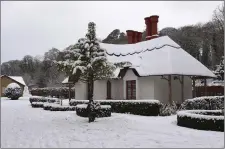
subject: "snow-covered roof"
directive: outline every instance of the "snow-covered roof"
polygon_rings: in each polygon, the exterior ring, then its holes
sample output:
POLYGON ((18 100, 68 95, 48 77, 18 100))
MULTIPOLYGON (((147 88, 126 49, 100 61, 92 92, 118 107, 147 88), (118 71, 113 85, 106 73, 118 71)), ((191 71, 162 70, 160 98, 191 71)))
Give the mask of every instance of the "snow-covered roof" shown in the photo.
POLYGON ((25 83, 23 77, 19 76, 7 76, 14 80, 20 83, 25 86, 27 85, 25 83))
POLYGON ((178 75, 203 76, 208 77, 216 77, 210 70, 184 50, 180 46, 167 36, 163 36, 154 39, 141 42, 134 44, 127 44, 121 45, 100 43, 100 46, 105 49, 106 49, 107 53, 107 57, 109 61, 113 63, 122 62, 128 62, 132 63, 132 68, 136 69, 136 70, 140 76, 159 75, 167 75, 171 74, 178 75))
POLYGON ((65 78, 62 82, 64 85, 64 83, 68 83, 68 81, 69 77, 65 78))

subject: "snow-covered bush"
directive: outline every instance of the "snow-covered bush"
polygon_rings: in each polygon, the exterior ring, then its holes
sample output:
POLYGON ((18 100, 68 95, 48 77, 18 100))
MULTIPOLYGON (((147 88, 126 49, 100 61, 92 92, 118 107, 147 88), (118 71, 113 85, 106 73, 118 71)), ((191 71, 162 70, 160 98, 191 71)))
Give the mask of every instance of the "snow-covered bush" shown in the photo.
POLYGON ((176 114, 177 108, 177 106, 175 102, 172 102, 172 104, 162 104, 161 108, 160 109, 160 114, 158 115, 163 116, 168 116, 176 114))
MULTIPOLYGON (((47 96, 54 97, 61 97, 66 99, 69 98, 69 87, 58 87, 52 88, 48 87, 50 88, 46 87, 48 88, 33 88, 31 91, 31 95, 34 96, 40 96, 49 97, 47 96)), ((75 98, 75 88, 71 88, 71 98, 75 98)))
POLYGON ((30 103, 35 102, 44 102, 55 103, 60 99, 56 98, 47 97, 37 96, 31 96, 29 99, 30 103))
POLYGON ((54 105, 51 105, 50 111, 76 111, 76 107, 74 106, 61 106, 56 104, 52 104, 54 105))
POLYGON ((199 97, 191 99, 188 99, 183 102, 181 106, 181 109, 186 110, 193 110, 197 109, 206 110, 212 110, 223 109, 224 107, 224 96, 205 96, 203 97, 199 97))
MULTIPOLYGON (((97 103, 95 108, 96 115, 94 116, 99 117, 110 117, 111 115, 111 106, 109 105, 98 105, 97 103)), ((76 114, 79 116, 84 117, 88 117, 88 113, 87 108, 88 105, 86 104, 80 104, 76 106, 76 114)))
POLYGON ((177 125, 185 127, 187 127, 202 130, 207 130, 220 131, 224 131, 224 116, 221 110, 189 110, 185 111, 179 111, 177 114, 177 125))
POLYGON ((33 108, 42 108, 43 106, 43 102, 32 102, 31 105, 33 108))
MULTIPOLYGON (((159 115, 161 104, 158 100, 94 100, 100 103, 102 105, 110 105, 111 107, 112 112, 121 113, 128 113, 138 115, 152 116, 156 116, 159 115)), ((88 100, 73 100, 73 98, 70 102, 71 107, 72 106, 75 106, 79 104, 88 104, 88 100)))
POLYGON ((13 100, 17 100, 18 98, 22 96, 23 93, 21 87, 16 83, 11 83, 6 87, 5 91, 4 95, 5 93, 5 96, 13 100))

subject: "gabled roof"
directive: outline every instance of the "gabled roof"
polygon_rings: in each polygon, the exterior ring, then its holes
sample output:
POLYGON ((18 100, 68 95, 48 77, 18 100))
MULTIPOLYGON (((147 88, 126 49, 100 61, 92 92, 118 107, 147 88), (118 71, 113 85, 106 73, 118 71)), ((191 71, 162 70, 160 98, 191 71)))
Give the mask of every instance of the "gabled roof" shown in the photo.
POLYGON ((136 70, 139 76, 160 75, 180 75, 197 76, 212 77, 216 77, 210 70, 184 50, 180 46, 167 36, 163 36, 154 39, 141 42, 134 44, 126 44, 122 45, 110 44, 100 43, 100 46, 105 49, 106 49, 107 53, 107 57, 109 61, 113 63, 122 62, 128 62, 132 63, 131 69, 132 68, 136 70))
POLYGON ((26 86, 25 81, 24 83, 23 77, 19 76, 11 76, 1 75, 1 77, 5 76, 6 77, 13 80, 14 81, 24 86, 26 86))

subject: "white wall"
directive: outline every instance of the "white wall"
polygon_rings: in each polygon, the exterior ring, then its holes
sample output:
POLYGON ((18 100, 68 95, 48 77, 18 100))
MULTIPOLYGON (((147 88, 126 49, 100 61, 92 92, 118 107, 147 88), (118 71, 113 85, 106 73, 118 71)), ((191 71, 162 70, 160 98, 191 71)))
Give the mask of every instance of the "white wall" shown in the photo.
POLYGON ((123 98, 126 99, 126 81, 132 80, 136 80, 136 99, 140 99, 139 96, 139 87, 138 78, 133 72, 133 70, 129 69, 128 69, 124 77, 123 78, 123 85, 124 83, 123 88, 123 98))
POLYGON ((152 77, 140 77, 138 78, 139 84, 139 95, 140 99, 154 99, 154 78, 152 77))
MULTIPOLYGON (((168 81, 163 79, 162 80, 160 76, 154 76, 155 83, 154 85, 155 91, 154 89, 155 98, 163 103, 168 103, 169 99, 169 90, 168 81)), ((178 103, 182 103, 181 98, 181 85, 179 81, 180 80, 174 80, 172 76, 172 100, 178 103)), ((190 78, 185 76, 184 79, 184 99, 192 98, 192 82, 190 78)), ((167 75, 166 78, 168 78, 167 75)))
POLYGON ((94 89, 93 100, 103 100, 107 98, 107 94, 106 96, 107 90, 107 80, 98 80, 94 82, 94 89))
POLYGON ((123 94, 124 96, 123 90, 124 92, 123 88, 124 90, 123 85, 123 80, 121 79, 117 80, 110 80, 111 82, 112 88, 111 95, 113 100, 123 100, 124 98, 124 97, 123 94))
POLYGON ((87 87, 86 83, 78 82, 75 84, 75 99, 80 100, 87 100, 87 87))

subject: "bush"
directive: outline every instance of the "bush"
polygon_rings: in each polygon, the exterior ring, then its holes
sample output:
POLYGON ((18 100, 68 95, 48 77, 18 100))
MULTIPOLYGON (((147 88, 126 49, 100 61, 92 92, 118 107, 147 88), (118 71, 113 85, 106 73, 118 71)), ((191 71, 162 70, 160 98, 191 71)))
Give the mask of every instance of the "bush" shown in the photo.
POLYGON ((197 109, 202 110, 214 110, 223 109, 224 107, 224 96, 206 96, 204 97, 199 97, 191 99, 188 99, 183 102, 181 106, 181 109, 186 110, 193 110, 197 109))
POLYGON ((160 109, 160 114, 158 115, 163 116, 168 116, 176 114, 177 108, 177 106, 175 102, 171 103, 173 104, 163 104, 160 109))
POLYGON ((76 108, 73 106, 62 106, 58 104, 52 103, 45 103, 43 104, 43 108, 44 110, 57 111, 76 111, 76 108))
MULTIPOLYGON (((69 98, 69 87, 60 87, 56 88, 33 88, 31 91, 32 96, 42 96, 46 97, 50 96, 51 97, 55 97, 59 98, 60 97, 65 99, 69 98)), ((75 98, 75 88, 71 88, 71 98, 75 98)))
MULTIPOLYGON (((111 110, 112 112, 121 113, 128 113, 138 115, 152 116, 156 116, 160 114, 159 113, 161 105, 159 101, 157 100, 94 100, 97 101, 102 105, 109 105, 111 106, 111 110)), ((71 106, 75 106, 79 104, 87 104, 88 102, 88 100, 76 100, 72 99, 70 102, 70 104, 71 106)))
POLYGON ((33 108, 42 108, 43 106, 43 102, 32 102, 31 105, 33 108))
POLYGON ((220 131, 224 131, 224 117, 222 114, 222 110, 189 110, 187 111, 179 111, 177 114, 177 125, 180 126, 192 128, 202 130, 207 130, 220 131))
MULTIPOLYGON (((99 107, 96 111, 96 116, 97 118, 102 117, 110 117, 111 115, 111 106, 107 105, 101 105, 100 108, 99 107)), ((76 106, 76 114, 79 116, 84 117, 88 117, 87 104, 80 104, 76 106)))
POLYGON ((35 102, 44 102, 55 103, 59 100, 61 99, 55 98, 46 97, 36 96, 31 96, 29 99, 30 103, 35 102))
POLYGON ((16 83, 10 83, 7 87, 4 93, 6 97, 10 98, 12 100, 16 100, 20 98, 18 97, 21 97, 23 93, 22 94, 22 90, 20 86, 16 83))

